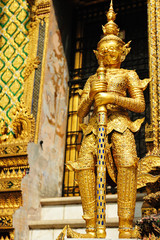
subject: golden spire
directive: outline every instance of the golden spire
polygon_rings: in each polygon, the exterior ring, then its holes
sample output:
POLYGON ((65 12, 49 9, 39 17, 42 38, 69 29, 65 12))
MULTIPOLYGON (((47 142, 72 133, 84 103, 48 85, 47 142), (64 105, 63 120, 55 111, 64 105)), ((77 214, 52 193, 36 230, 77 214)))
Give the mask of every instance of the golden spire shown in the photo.
POLYGON ((114 12, 113 7, 113 0, 111 0, 110 5, 110 10, 111 8, 114 12))
POLYGON ((111 35, 110 34, 118 36, 119 32, 119 30, 117 24, 114 22, 116 18, 116 13, 114 12, 113 5, 113 1, 111 0, 109 11, 106 14, 108 22, 104 25, 106 26, 102 26, 103 32, 105 36, 107 35, 111 35))

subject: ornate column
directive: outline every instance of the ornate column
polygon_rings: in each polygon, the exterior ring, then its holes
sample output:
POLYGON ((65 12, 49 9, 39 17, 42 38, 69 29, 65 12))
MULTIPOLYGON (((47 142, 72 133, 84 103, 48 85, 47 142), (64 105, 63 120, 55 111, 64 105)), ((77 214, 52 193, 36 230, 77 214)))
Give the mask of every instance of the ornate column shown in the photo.
POLYGON ((13 231, 12 216, 16 209, 22 205, 21 184, 21 180, 28 170, 27 151, 27 146, 29 141, 33 141, 34 131, 34 119, 26 109, 23 101, 24 85, 24 77, 26 66, 26 62, 28 54, 28 47, 29 39, 28 34, 30 18, 30 12, 28 4, 26 0, 13 1, 9 0, 0 2, 1 15, 0 20, 0 29, 1 33, 0 40, 0 112, 0 236, 13 238, 13 231))
POLYGON ((21 180, 29 170, 27 147, 29 142, 37 142, 39 130, 40 115, 41 109, 43 83, 45 66, 46 52, 48 37, 48 27, 50 8, 50 0, 46 1, 41 0, 37 1, 17 0, 0 1, 1 16, 0 19, 0 28, 1 32, 0 41, 0 100, 0 232, 0 236, 13 238, 13 214, 22 204, 21 180))
POLYGON ((40 199, 43 197, 50 197, 61 196, 63 172, 66 124, 65 124, 67 112, 67 85, 68 77, 67 66, 62 46, 60 32, 57 23, 53 5, 48 1, 35 1, 31 8, 31 23, 29 31, 29 37, 30 41, 26 72, 25 73, 24 94, 24 98, 28 111, 31 111, 35 119, 35 131, 34 142, 28 144, 28 161, 30 168, 29 174, 23 178, 21 185, 23 196, 23 205, 19 210, 15 212, 13 219, 13 225, 15 229, 15 238, 19 240, 27 238, 29 230, 28 227, 30 220, 40 220, 40 199))
POLYGON ((139 174, 138 175, 138 188, 146 186, 146 184, 151 183, 155 183, 159 179, 160 175, 154 175, 150 174, 150 172, 154 173, 154 170, 160 168, 160 154, 159 147, 160 141, 159 143, 160 137, 160 45, 159 47, 160 41, 160 4, 158 0, 148 0, 148 27, 149 49, 149 55, 150 77, 152 80, 150 83, 150 93, 151 115, 151 125, 146 125, 145 134, 145 140, 148 148, 148 152, 144 158, 140 161, 138 169, 139 174))
POLYGON ((149 49, 150 77, 152 80, 150 84, 150 93, 151 115, 151 125, 147 125, 146 128, 146 140, 149 150, 156 155, 159 154, 159 150, 160 120, 160 68, 160 46, 159 48, 160 38, 159 34, 160 32, 160 22, 159 18, 160 12, 160 4, 158 0, 148 0, 148 27, 149 49))
POLYGON ((48 41, 49 14, 50 12, 50 0, 36 0, 35 1, 30 0, 31 6, 31 19, 29 33, 29 40, 30 38, 29 47, 27 65, 24 78, 24 100, 27 106, 28 111, 32 113, 35 119, 36 126, 35 127, 35 141, 37 144, 38 138, 39 128, 41 108, 42 102, 42 93, 44 80, 45 68, 46 56, 46 52, 48 41))

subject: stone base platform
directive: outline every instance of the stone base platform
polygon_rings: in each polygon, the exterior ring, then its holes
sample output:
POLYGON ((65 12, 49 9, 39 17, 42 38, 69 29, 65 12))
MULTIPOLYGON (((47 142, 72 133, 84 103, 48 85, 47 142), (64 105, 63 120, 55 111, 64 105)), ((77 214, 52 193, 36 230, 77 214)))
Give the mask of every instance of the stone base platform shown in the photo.
MULTIPOLYGON (((33 221, 29 223, 29 230, 30 228, 29 236, 29 240, 55 240, 61 232, 65 225, 69 225, 74 230, 80 233, 85 233, 85 222, 82 218, 83 212, 82 210, 81 199, 80 197, 63 197, 63 198, 41 199, 41 217, 39 221, 33 221)), ((106 240, 114 240, 118 239, 118 226, 117 205, 117 195, 106 195, 106 231, 107 235, 106 240)), ((137 194, 137 199, 135 213, 135 222, 139 218, 141 218, 141 208, 143 201, 144 194, 137 194)))

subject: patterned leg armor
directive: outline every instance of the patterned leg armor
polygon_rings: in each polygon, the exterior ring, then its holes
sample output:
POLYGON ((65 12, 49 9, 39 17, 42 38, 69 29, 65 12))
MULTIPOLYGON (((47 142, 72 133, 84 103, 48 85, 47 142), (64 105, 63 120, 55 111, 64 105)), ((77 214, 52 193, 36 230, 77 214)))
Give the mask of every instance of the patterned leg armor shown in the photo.
POLYGON ((67 232, 67 237, 70 238, 95 238, 96 236, 96 205, 95 186, 95 174, 94 169, 84 169, 86 170, 82 170, 78 171, 78 180, 81 197, 83 210, 83 218, 86 222, 86 234, 81 234, 72 230, 70 227, 68 227, 67 232))
POLYGON ((96 142, 96 138, 94 134, 89 134, 91 135, 84 136, 84 137, 79 154, 79 157, 77 162, 71 163, 70 161, 69 165, 77 172, 77 178, 82 202, 83 212, 83 218, 86 222, 86 234, 81 234, 76 232, 69 228, 68 228, 67 232, 67 236, 73 238, 95 238, 96 236, 96 189, 95 168, 95 164, 94 157, 96 154, 97 147, 96 142))
POLYGON ((118 201, 118 205, 119 225, 119 238, 131 238, 132 236, 132 232, 134 213, 135 209, 136 195, 136 189, 137 191, 136 184, 136 180, 137 176, 136 171, 137 171, 135 167, 126 168, 120 167, 119 167, 118 171, 117 182, 118 201))
POLYGON ((96 238, 96 206, 95 187, 95 174, 94 170, 90 169, 85 169, 87 170, 82 170, 78 171, 78 180, 81 197, 82 202, 83 212, 84 213, 83 218, 86 222, 86 234, 81 234, 72 230, 69 226, 68 228, 67 231, 67 237, 70 238, 96 238))
POLYGON ((90 169, 86 169, 88 170, 82 170, 78 172, 78 180, 81 197, 83 210, 83 219, 86 220, 86 232, 91 234, 94 238, 95 237, 96 227, 96 205, 95 186, 95 174, 94 170, 90 169))
POLYGON ((112 150, 115 163, 118 171, 117 178, 118 205, 119 225, 119 238, 131 238, 132 236, 132 231, 134 214, 136 198, 137 180, 137 164, 138 160, 136 150, 135 142, 133 133, 128 129, 123 133, 113 132, 111 139, 112 143, 112 150))
POLYGON ((95 237, 96 227, 96 191, 95 168, 95 164, 94 157, 96 154, 97 147, 95 134, 94 136, 93 132, 92 134, 85 136, 80 150, 79 155, 78 161, 79 167, 77 170, 78 175, 77 178, 79 186, 82 203, 83 211, 83 219, 86 220, 86 232, 89 233, 95 237))

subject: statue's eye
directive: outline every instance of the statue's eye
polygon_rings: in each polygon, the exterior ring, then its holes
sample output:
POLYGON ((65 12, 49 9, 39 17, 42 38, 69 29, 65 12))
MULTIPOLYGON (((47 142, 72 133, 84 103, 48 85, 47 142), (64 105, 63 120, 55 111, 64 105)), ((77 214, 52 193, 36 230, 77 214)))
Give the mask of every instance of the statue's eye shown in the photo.
POLYGON ((110 50, 115 51, 115 49, 112 45, 112 47, 110 47, 110 50))

